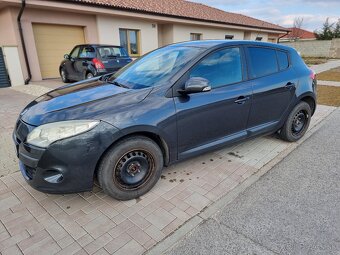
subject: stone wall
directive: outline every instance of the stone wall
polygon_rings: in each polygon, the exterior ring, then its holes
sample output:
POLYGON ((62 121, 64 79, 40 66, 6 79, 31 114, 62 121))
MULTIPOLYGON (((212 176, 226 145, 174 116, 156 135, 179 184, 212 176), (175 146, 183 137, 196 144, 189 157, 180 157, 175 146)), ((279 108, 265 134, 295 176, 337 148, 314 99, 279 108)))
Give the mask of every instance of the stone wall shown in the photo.
POLYGON ((340 58, 337 54, 338 52, 340 55, 340 43, 339 39, 335 39, 333 40, 337 42, 332 42, 332 40, 316 40, 308 41, 286 42, 281 42, 281 44, 289 46, 295 48, 302 56, 307 57, 329 57, 336 58, 336 57, 340 58))
POLYGON ((340 38, 336 39, 333 39, 331 43, 330 52, 330 57, 333 58, 340 58, 340 38))

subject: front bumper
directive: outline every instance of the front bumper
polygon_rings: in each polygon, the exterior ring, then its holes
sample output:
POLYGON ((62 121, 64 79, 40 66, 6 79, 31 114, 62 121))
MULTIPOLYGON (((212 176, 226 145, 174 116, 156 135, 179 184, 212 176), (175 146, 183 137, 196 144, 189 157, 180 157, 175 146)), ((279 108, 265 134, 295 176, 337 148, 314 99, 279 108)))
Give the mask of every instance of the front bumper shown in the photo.
POLYGON ((105 151, 115 140, 119 133, 119 130, 106 122, 101 122, 94 128, 88 132, 55 142, 45 149, 30 145, 25 142, 28 134, 34 127, 31 126, 19 120, 13 134, 13 138, 16 148, 21 172, 28 184, 37 190, 49 193, 72 193, 92 190, 95 170, 98 162, 105 151))

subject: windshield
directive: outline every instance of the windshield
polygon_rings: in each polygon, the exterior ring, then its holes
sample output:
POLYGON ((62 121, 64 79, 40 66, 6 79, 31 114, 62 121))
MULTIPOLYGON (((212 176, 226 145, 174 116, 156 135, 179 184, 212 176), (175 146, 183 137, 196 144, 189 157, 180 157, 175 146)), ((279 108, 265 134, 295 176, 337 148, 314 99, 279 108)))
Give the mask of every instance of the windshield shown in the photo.
POLYGON ((167 83, 173 76, 191 60, 197 56, 200 53, 205 50, 204 48, 190 47, 176 47, 170 46, 156 50, 146 55, 137 61, 132 63, 119 71, 107 80, 113 82, 113 81, 133 89, 138 89, 155 86, 167 83))
POLYGON ((99 47, 97 48, 100 56, 103 59, 115 58, 120 57, 128 57, 128 55, 125 49, 120 47, 112 47, 108 46, 110 47, 99 47))

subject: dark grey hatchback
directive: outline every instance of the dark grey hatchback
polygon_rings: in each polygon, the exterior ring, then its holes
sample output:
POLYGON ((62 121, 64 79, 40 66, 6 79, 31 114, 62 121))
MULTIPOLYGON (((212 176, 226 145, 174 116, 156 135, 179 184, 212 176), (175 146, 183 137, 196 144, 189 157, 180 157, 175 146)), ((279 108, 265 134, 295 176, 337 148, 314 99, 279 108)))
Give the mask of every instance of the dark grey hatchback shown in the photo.
POLYGON ((65 54, 64 59, 61 63, 59 69, 60 75, 64 83, 67 83, 71 81, 78 81, 91 78, 109 73, 113 73, 117 71, 132 61, 127 52, 123 47, 119 46, 108 45, 92 44, 86 44, 84 45, 78 45, 74 47, 70 54, 65 54))
POLYGON ((104 76, 61 87, 38 98, 29 104, 20 115, 13 135, 23 176, 31 186, 41 191, 52 193, 68 193, 92 190, 95 177, 105 192, 115 198, 125 200, 136 198, 148 192, 160 178, 163 167, 197 155, 257 136, 278 132, 282 139, 293 142, 298 140, 305 134, 316 107, 316 81, 314 73, 308 68, 295 50, 291 48, 275 44, 247 41, 196 41, 170 45, 156 50, 125 67, 112 76, 104 76))

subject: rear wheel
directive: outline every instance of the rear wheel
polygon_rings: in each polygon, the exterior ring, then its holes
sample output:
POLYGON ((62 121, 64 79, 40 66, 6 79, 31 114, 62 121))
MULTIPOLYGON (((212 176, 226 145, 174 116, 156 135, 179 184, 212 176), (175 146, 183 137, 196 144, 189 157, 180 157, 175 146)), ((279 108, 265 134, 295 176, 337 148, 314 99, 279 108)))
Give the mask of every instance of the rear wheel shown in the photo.
POLYGON ((106 153, 99 166, 98 173, 98 180, 105 193, 119 200, 128 200, 137 198, 146 193, 156 184, 160 177, 163 167, 163 155, 158 145, 152 140, 146 137, 138 136, 130 137, 119 142, 106 153))
POLYGON ((281 128, 280 136, 282 139, 290 142, 294 142, 298 140, 303 137, 303 136, 306 132, 309 126, 311 118, 311 109, 309 104, 305 102, 299 102, 301 103, 297 104, 289 115, 282 129, 281 128))
POLYGON ((67 74, 64 68, 61 68, 60 73, 61 78, 64 83, 69 83, 70 81, 67 76, 67 74))
POLYGON ((90 72, 89 71, 86 75, 86 79, 90 79, 94 77, 94 75, 90 72))

